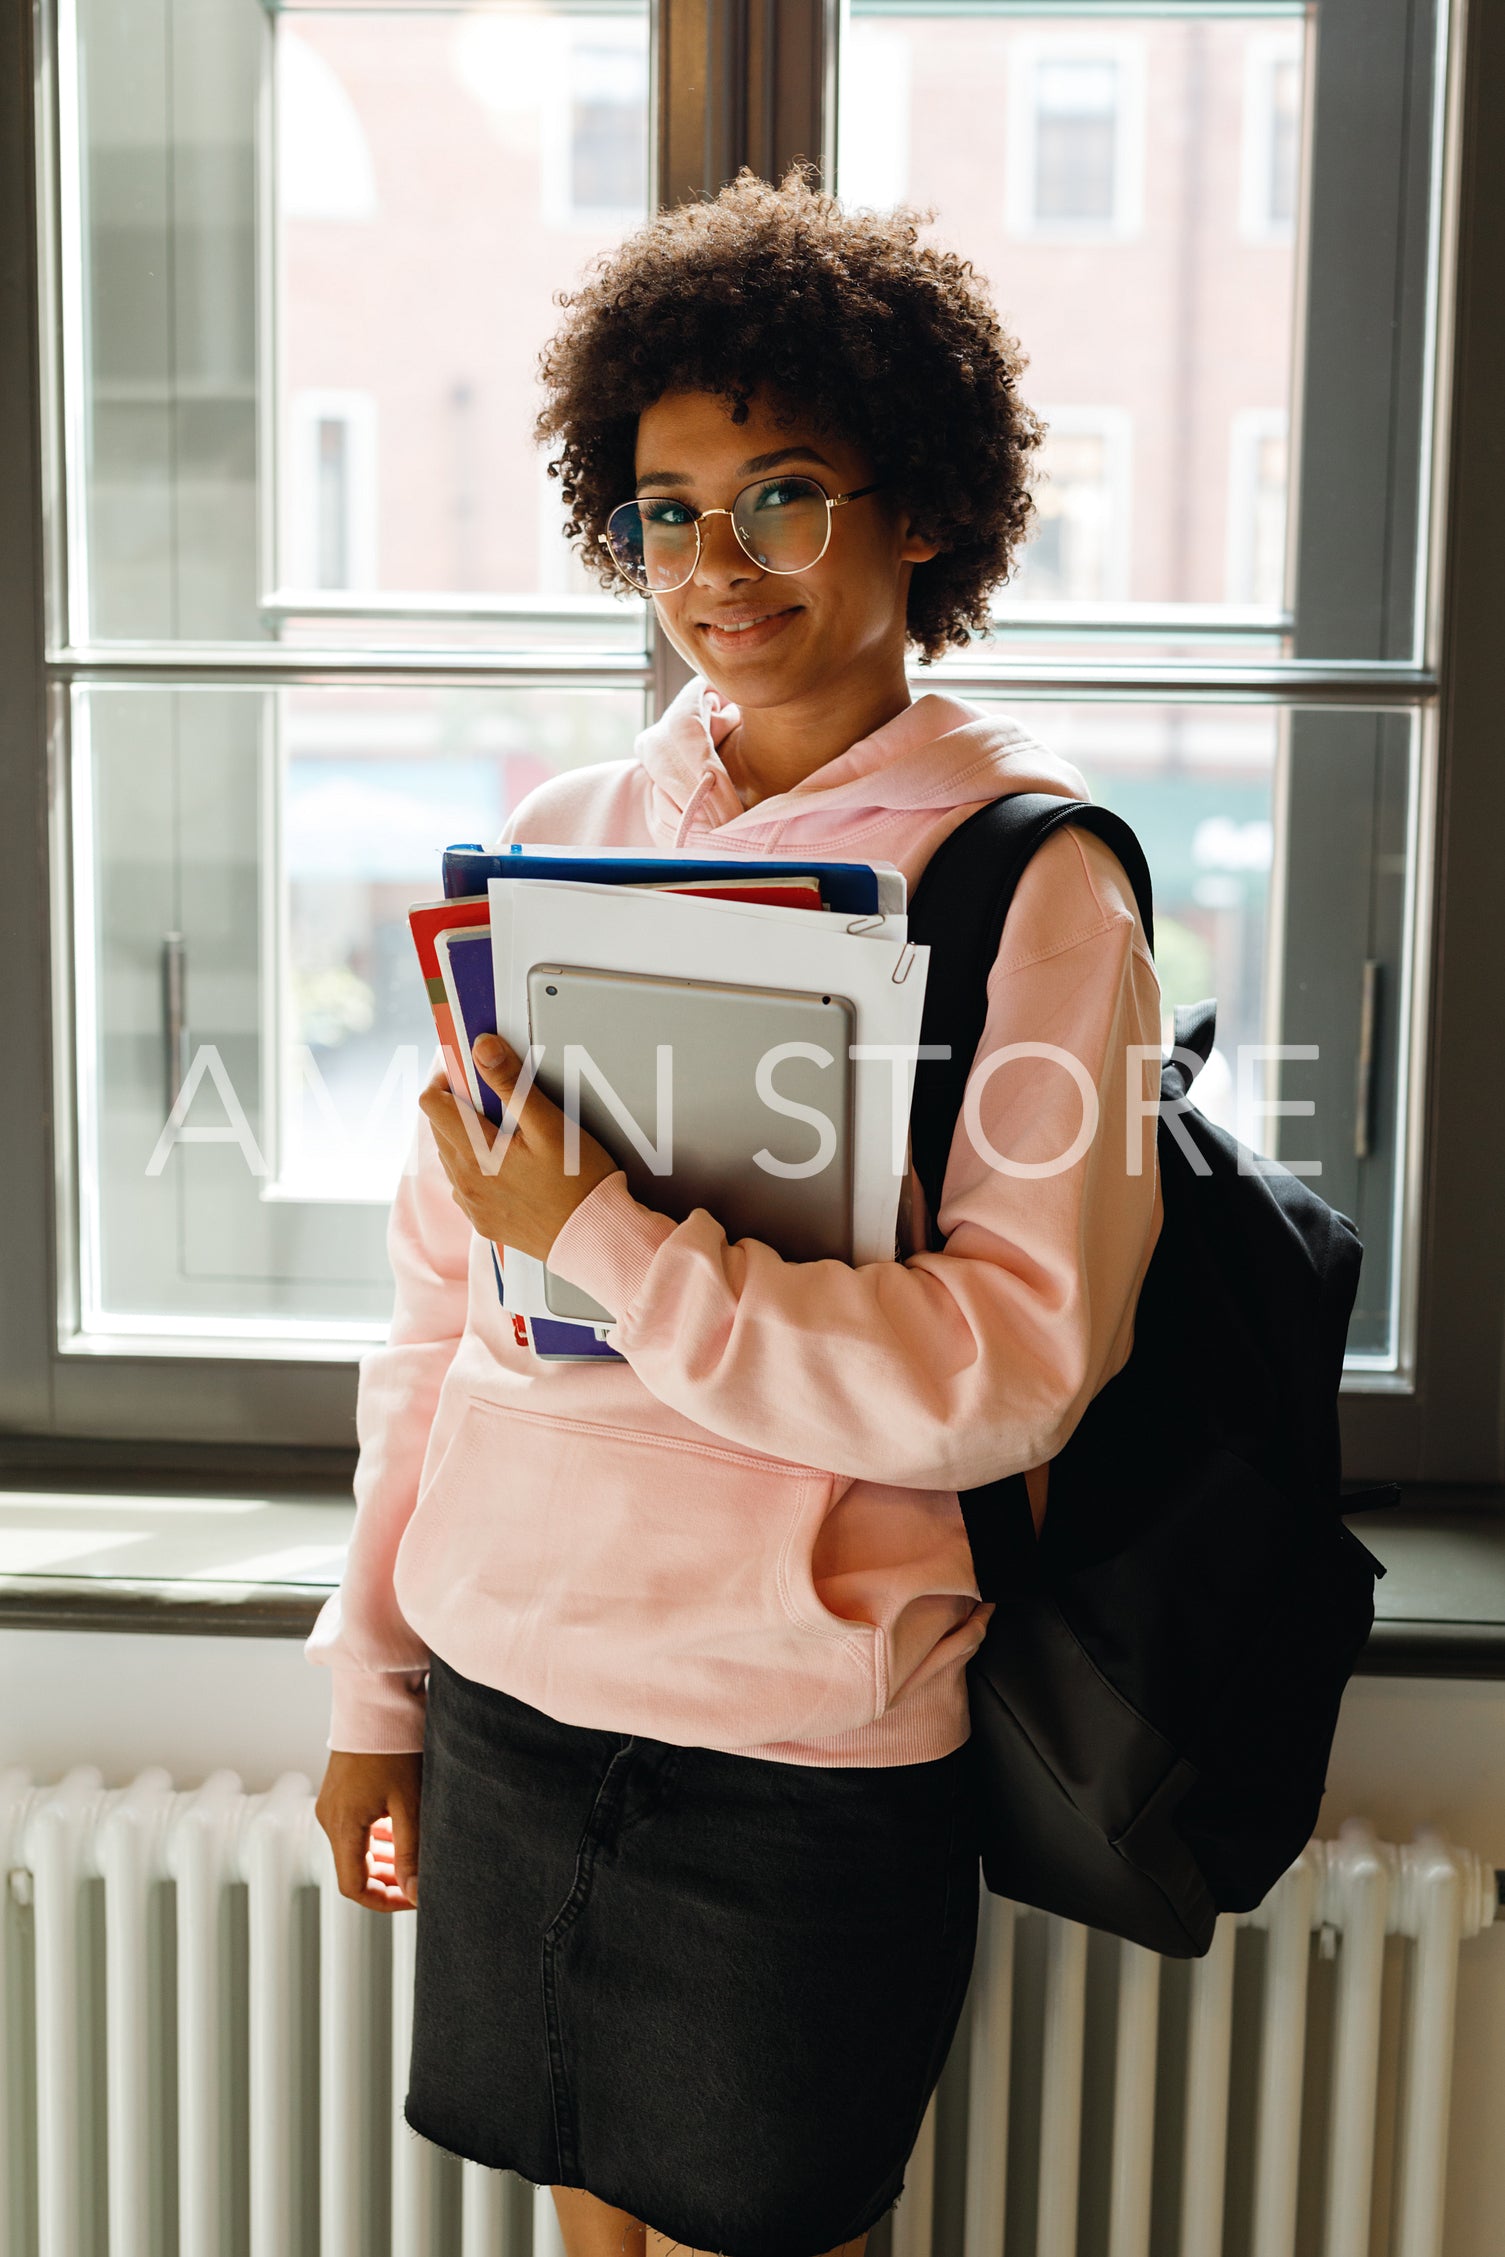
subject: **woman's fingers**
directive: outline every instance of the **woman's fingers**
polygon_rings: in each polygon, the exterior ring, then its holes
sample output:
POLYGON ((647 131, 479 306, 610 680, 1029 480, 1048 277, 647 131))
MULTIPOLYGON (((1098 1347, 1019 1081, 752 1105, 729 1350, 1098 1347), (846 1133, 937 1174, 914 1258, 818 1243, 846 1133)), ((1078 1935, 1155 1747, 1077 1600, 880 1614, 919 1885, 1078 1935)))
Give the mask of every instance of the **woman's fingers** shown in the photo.
POLYGON ((393 1797, 390 1806, 390 1822, 396 1887, 410 1904, 416 1905, 418 1896, 419 1832, 419 1799, 416 1789, 411 1795, 404 1793, 393 1797))
POLYGON ((353 1810, 346 1810, 321 1819, 330 1844, 341 1894, 359 1903, 370 1905, 374 1903, 367 1867, 367 1822, 353 1810))
POLYGON ((473 1158, 482 1159, 489 1148, 493 1133, 490 1123, 466 1100, 462 1106, 447 1086, 440 1087, 430 1083, 420 1096, 420 1107, 442 1144, 447 1143, 459 1154, 469 1153, 473 1158))
POLYGON ((416 1872, 418 1808, 422 1757, 417 1753, 384 1756, 332 1753, 315 1812, 330 1842, 340 1893, 369 1909, 386 1912, 409 1909, 414 1898, 401 1882, 410 1869, 416 1872))

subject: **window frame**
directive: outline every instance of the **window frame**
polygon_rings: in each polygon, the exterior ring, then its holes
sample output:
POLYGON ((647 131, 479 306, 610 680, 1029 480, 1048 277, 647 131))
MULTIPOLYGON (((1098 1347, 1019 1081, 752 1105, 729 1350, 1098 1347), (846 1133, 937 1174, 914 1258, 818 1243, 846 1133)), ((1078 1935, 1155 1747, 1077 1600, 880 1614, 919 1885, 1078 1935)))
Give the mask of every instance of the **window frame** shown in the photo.
MULTIPOLYGON (((1389 1388, 1347 1385, 1341 1410, 1349 1475, 1498 1486, 1505 1474, 1505 1203, 1479 1194, 1494 1179, 1505 1054, 1477 1040, 1498 988, 1496 842, 1505 832, 1505 765, 1494 759, 1496 625, 1505 585, 1496 529, 1505 511, 1505 465, 1493 441, 1498 399, 1505 388, 1505 307, 1494 287, 1492 247, 1505 223, 1505 149, 1490 122, 1486 91, 1505 77, 1505 17, 1451 0, 1452 64, 1445 96, 1443 271, 1432 360, 1437 384, 1424 649, 1412 659, 1331 665, 1304 658, 1226 668, 1134 659, 1088 667, 1024 658, 927 670, 936 686, 1035 684, 1071 695, 1215 697, 1237 694, 1422 705, 1428 718, 1413 821, 1416 1045, 1405 1107, 1412 1134, 1401 1254, 1415 1263, 1413 1371, 1389 1388)), ((347 1468, 353 1454, 354 1365, 298 1355, 177 1358, 58 1350, 68 1287, 73 1169, 68 1057, 55 1055, 53 1003, 68 992, 72 950, 68 856, 58 820, 67 778, 62 710, 70 683, 193 675, 179 653, 68 648, 46 625, 62 618, 69 544, 42 540, 59 497, 55 217, 61 184, 50 0, 0 18, 0 303, 39 309, 39 320, 0 323, 0 885, 9 971, 0 1006, 11 1086, 28 1096, 0 1109, 0 1162, 9 1190, 0 1278, 0 1456, 13 1463, 88 1462, 102 1477, 173 1457, 241 1478, 255 1462, 347 1468)), ((660 202, 711 188, 745 160, 765 175, 834 145, 838 0, 751 0, 736 12, 706 0, 658 0, 652 41, 655 169, 660 202)), ((297 652, 294 669, 318 678, 377 682, 405 676, 391 653, 297 652)), ((538 679, 538 660, 484 649, 423 668, 457 681, 538 679)), ((218 679, 264 680, 288 669, 248 650, 197 660, 218 679)), ((661 705, 684 678, 679 660, 660 641, 646 669, 661 705)))

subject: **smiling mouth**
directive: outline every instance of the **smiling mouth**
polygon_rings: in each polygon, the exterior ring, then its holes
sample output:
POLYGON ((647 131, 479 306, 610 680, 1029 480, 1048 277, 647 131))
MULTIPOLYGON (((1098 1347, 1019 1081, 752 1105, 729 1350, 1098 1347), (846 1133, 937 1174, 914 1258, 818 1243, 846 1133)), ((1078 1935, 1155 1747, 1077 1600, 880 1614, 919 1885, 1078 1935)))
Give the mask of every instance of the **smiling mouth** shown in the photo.
POLYGON ((699 623, 702 632, 717 638, 734 638, 740 641, 758 640, 781 628, 797 615, 801 607, 792 606, 742 619, 706 620, 699 623))

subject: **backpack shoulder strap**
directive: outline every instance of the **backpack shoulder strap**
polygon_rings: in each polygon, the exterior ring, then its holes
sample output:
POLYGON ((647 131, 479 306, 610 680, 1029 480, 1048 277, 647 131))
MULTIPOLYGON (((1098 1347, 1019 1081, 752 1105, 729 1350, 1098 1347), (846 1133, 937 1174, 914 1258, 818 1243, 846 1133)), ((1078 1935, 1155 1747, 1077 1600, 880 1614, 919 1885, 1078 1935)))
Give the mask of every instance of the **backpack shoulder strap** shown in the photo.
POLYGON ((1147 862, 1135 834, 1119 815, 1094 803, 1043 793, 1023 793, 996 798, 963 821, 938 847, 922 875, 908 913, 908 936, 931 949, 921 1031, 922 1045, 948 1045, 949 1056, 918 1061, 911 1114, 912 1153, 932 1219, 938 1214, 941 1187, 968 1076, 985 1023, 987 979, 998 954, 1006 917, 1022 872, 1036 849, 1063 823, 1073 823, 1101 837, 1121 863, 1133 888, 1151 951, 1154 945, 1152 886, 1147 862))

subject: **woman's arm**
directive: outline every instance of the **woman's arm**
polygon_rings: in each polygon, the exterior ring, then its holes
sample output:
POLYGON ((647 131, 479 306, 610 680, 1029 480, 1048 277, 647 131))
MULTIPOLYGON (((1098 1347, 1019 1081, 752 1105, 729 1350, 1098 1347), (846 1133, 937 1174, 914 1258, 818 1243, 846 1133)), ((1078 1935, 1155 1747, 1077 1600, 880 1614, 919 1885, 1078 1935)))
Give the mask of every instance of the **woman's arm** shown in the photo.
POLYGON ((550 1266, 620 1314, 613 1340, 652 1394, 718 1435, 750 1448, 879 1483, 965 1489, 1045 1462, 1062 1447, 1091 1398, 1128 1356, 1133 1308, 1161 1221, 1153 1126, 1160 1036, 1160 991, 1122 868, 1101 841, 1068 828, 1050 838, 1025 868, 989 984, 989 1011, 972 1078, 983 1137, 1004 1157, 1040 1163, 1070 1150, 1083 1121, 1083 1093, 1065 1067, 1034 1056, 987 1068, 1004 1045, 1048 1042, 1078 1059, 1098 1098, 1099 1124, 1082 1157, 1057 1173, 1026 1179, 997 1168, 958 1125, 938 1216, 947 1249, 895 1263, 788 1262, 757 1240, 733 1242, 703 1209, 678 1224, 633 1200, 620 1170, 598 1185, 564 1224, 548 1253, 550 1266))
POLYGON ((422 1750, 427 1650, 400 1614, 391 1582, 396 1552, 414 1506, 438 1396, 466 1323, 471 1228, 453 1200, 427 1121, 420 1115, 388 1223, 387 1244, 396 1290, 389 1340, 362 1358, 357 1401, 356 1519, 340 1588, 326 1603, 307 1644, 308 1657, 333 1670, 331 1748, 356 1753, 402 1753, 422 1750))

